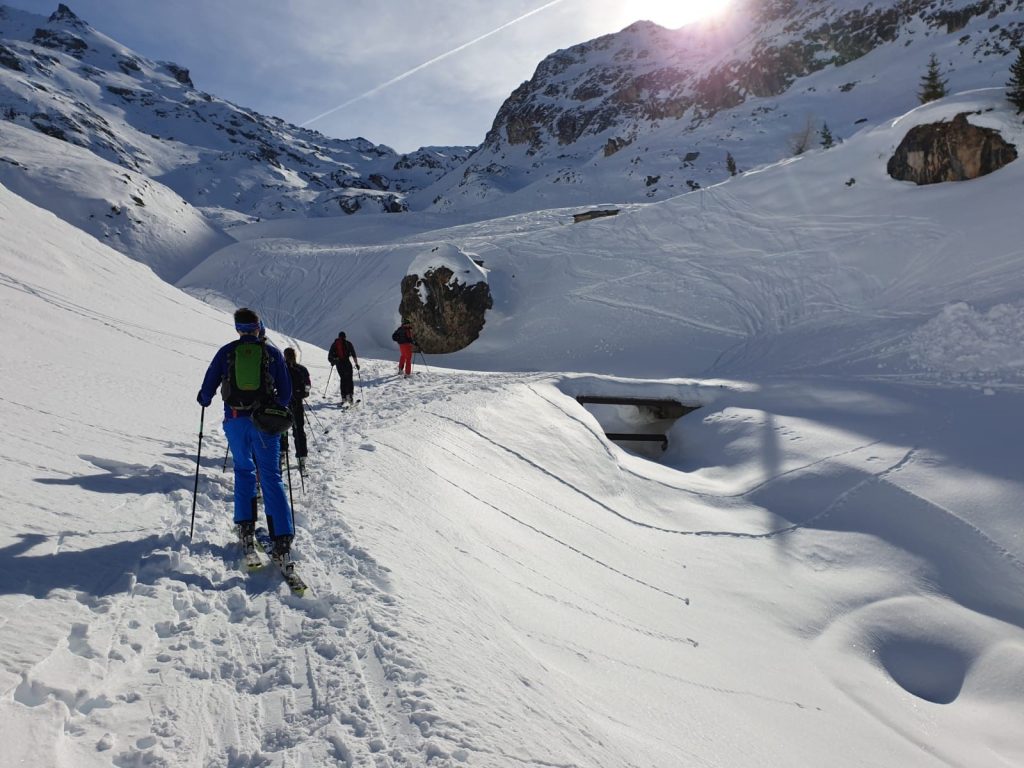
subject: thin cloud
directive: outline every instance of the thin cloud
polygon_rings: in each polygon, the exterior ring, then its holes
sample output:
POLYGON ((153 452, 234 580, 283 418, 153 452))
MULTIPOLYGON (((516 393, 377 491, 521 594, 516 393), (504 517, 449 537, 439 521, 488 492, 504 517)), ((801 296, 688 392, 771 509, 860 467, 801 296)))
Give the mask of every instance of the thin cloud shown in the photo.
POLYGON ((423 63, 347 101, 301 123, 302 126, 307 126, 352 104, 376 94, 385 89, 403 80, 432 65, 466 49, 504 30, 509 27, 566 0, 552 0, 545 4, 503 24, 498 27, 423 63))

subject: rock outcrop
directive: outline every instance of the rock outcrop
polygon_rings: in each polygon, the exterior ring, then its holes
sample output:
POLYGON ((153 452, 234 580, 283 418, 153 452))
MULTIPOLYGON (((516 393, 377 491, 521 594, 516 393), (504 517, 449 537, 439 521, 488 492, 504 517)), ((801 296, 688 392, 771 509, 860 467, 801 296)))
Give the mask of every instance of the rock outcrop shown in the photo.
POLYGON ((997 170, 1017 158, 1017 148, 1004 140, 999 132, 993 129, 973 125, 967 121, 967 113, 959 113, 952 121, 919 125, 911 129, 901 142, 887 165, 888 174, 897 180, 912 181, 919 185, 974 179, 997 170))
POLYGON ((485 275, 470 259, 468 255, 451 246, 442 246, 436 248, 415 263, 401 285, 400 314, 411 323, 419 347, 427 354, 440 354, 454 352, 466 347, 478 338, 484 326, 486 311, 492 308, 493 301, 485 275), (466 269, 460 269, 460 261, 466 261, 466 269))

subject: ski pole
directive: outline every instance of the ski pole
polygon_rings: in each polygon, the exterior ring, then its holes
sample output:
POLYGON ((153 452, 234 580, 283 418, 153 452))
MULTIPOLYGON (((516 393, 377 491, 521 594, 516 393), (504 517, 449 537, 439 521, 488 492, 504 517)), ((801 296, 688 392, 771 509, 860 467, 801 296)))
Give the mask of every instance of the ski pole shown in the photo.
POLYGON ((223 473, 227 471, 228 455, 230 446, 226 444, 225 453, 222 469, 223 473))
POLYGON ((203 436, 203 430, 205 414, 205 406, 201 407, 201 417, 199 431, 199 436, 197 452, 196 469, 193 498, 192 513, 189 537, 191 541, 194 530, 194 526, 200 468, 201 448, 203 436))
POLYGON ((327 397, 327 393, 331 376, 333 373, 334 367, 332 366, 330 370, 327 382, 325 386, 325 390, 323 396, 325 398, 327 397))
POLYGON ((425 356, 422 350, 418 350, 420 354, 421 358, 421 360, 425 369, 430 374, 430 370, 426 363, 425 356))
MULTIPOLYGON (((309 406, 304 403, 303 406, 305 409, 307 414, 315 420, 317 424, 317 428, 321 429, 325 435, 329 432, 328 428, 323 427, 322 423, 309 406)), ((315 437, 315 432, 311 430, 311 433, 314 438, 314 443, 318 451, 320 450, 319 444, 315 437)))
POLYGON ((361 376, 361 369, 357 367, 357 374, 359 382, 360 396, 360 400, 365 402, 365 391, 363 383, 361 376))

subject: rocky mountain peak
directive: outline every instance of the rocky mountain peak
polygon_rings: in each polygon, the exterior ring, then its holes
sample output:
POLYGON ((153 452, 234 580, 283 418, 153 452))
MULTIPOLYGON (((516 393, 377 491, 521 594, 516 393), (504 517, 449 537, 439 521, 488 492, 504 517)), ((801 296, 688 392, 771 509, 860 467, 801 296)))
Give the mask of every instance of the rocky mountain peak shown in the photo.
POLYGON ((618 200, 660 199, 727 178, 727 152, 745 168, 787 157, 792 133, 827 122, 840 140, 872 117, 901 113, 914 106, 917 80, 930 52, 942 51, 944 70, 953 74, 953 88, 1003 86, 1007 64, 998 62, 1024 41, 1024 0, 738 0, 727 14, 672 31, 642 20, 620 31, 551 54, 538 65, 532 78, 515 89, 499 110, 481 148, 463 166, 424 193, 441 209, 457 208, 552 184, 569 185, 582 203, 605 200, 615 178, 618 200))
POLYGON ((84 22, 66 5, 61 3, 53 13, 48 17, 48 22, 53 23, 65 23, 77 26, 86 26, 84 22))

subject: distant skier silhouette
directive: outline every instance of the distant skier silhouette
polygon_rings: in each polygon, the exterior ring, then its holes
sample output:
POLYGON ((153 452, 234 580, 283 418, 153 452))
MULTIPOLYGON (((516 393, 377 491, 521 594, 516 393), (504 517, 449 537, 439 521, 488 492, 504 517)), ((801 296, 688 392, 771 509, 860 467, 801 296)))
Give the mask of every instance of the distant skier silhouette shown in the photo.
POLYGON ((338 369, 340 384, 340 389, 342 404, 347 403, 352 404, 354 400, 353 363, 356 369, 360 368, 353 344, 347 340, 346 333, 341 331, 328 352, 328 361, 338 369))

